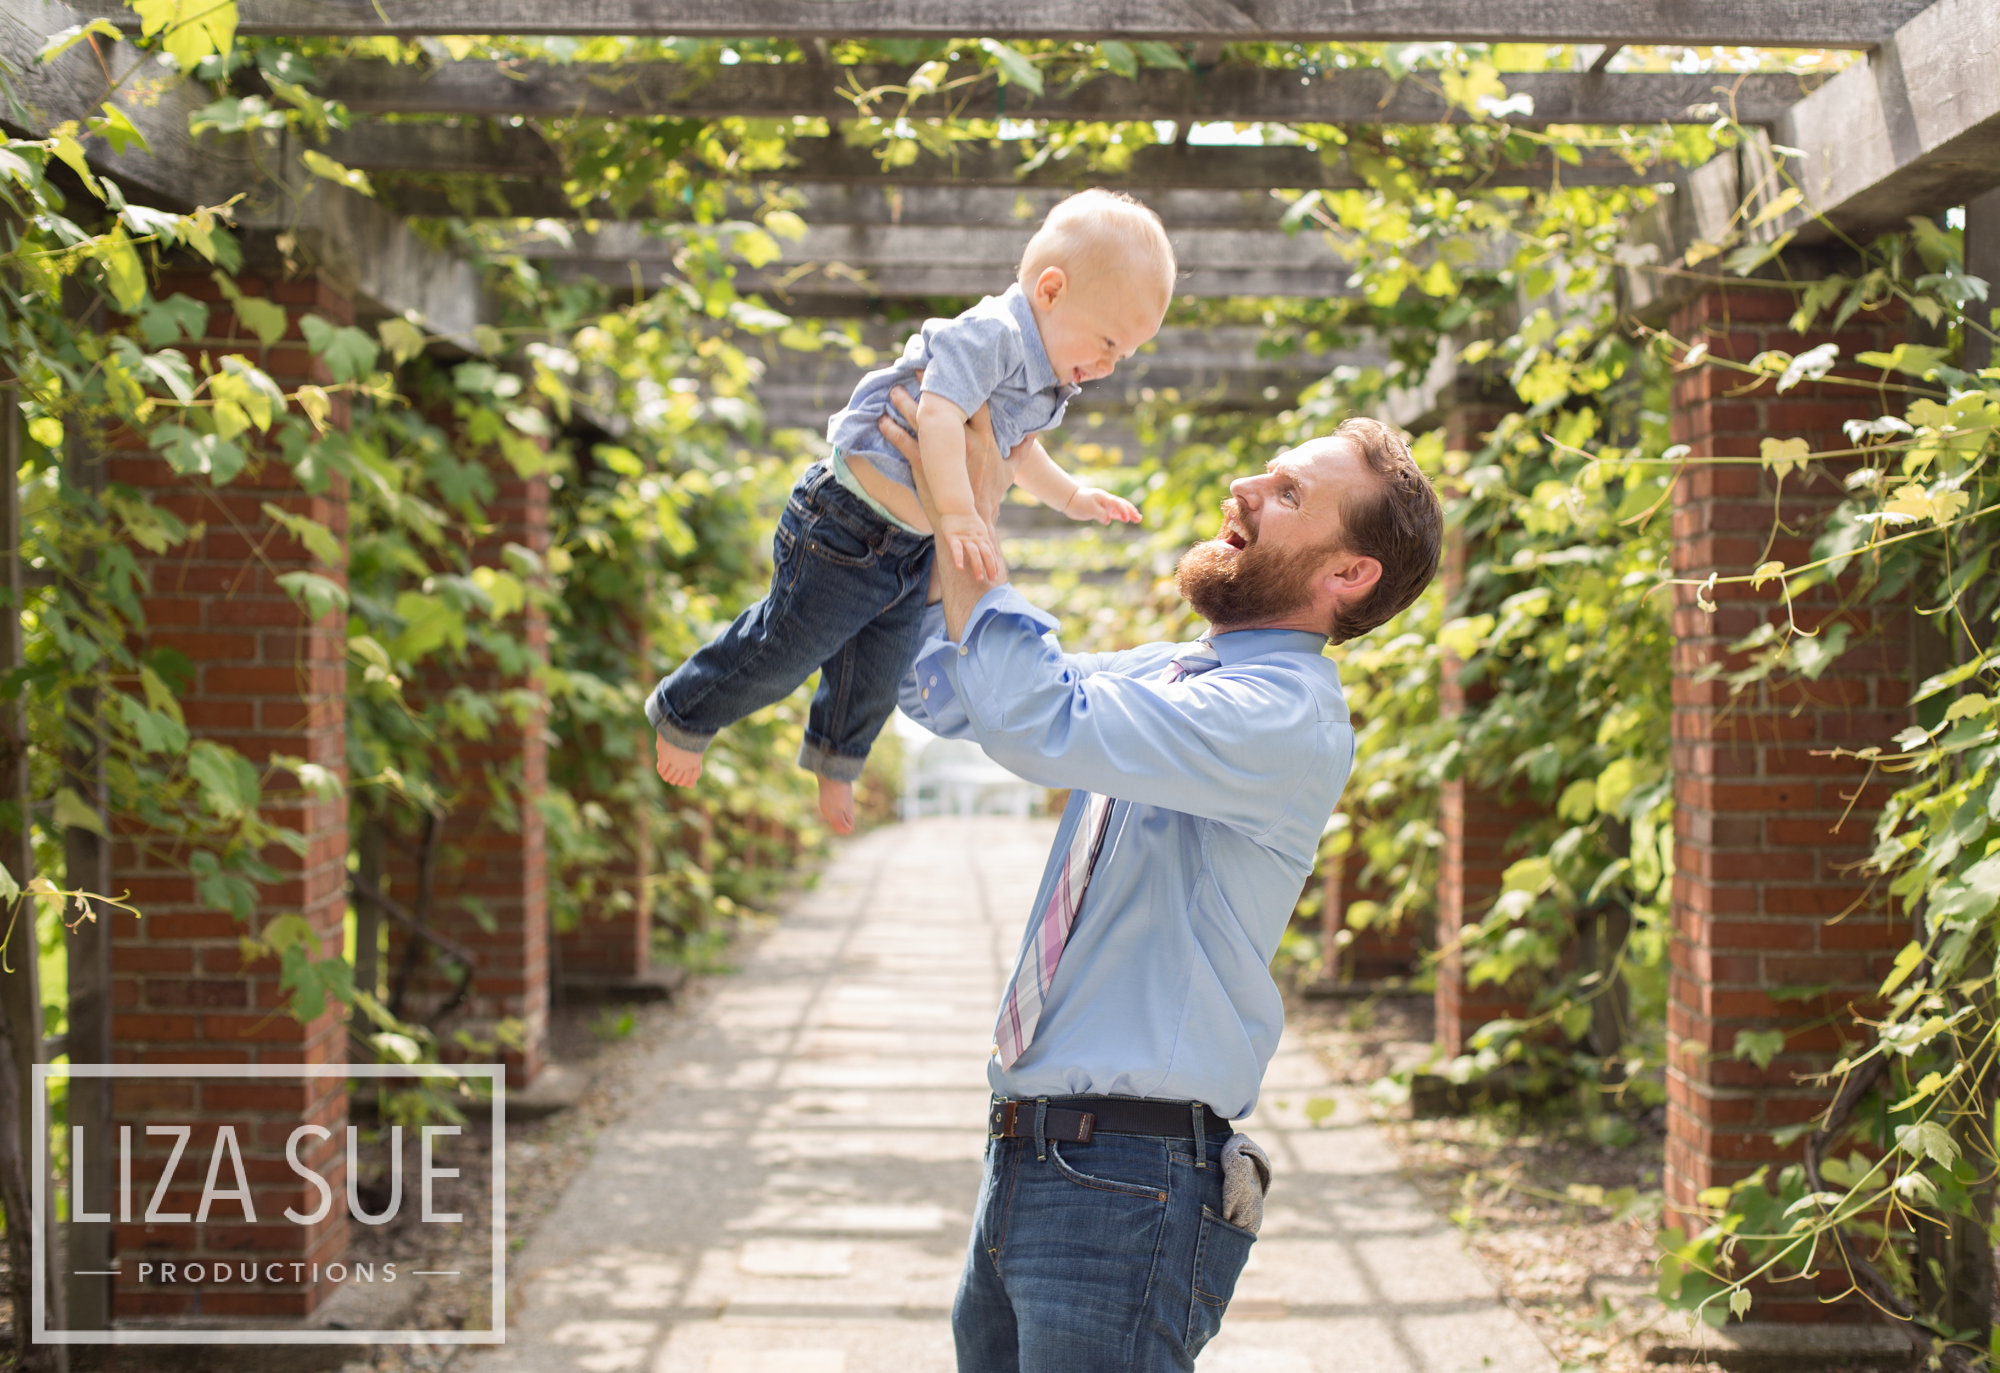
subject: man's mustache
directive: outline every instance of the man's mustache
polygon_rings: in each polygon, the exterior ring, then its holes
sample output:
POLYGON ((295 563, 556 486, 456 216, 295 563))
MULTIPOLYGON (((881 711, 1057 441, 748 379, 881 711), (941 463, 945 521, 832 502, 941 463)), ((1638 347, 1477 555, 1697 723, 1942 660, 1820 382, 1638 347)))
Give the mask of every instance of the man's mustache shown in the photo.
POLYGON ((1226 537, 1233 529, 1242 539, 1242 547, 1246 548, 1257 541, 1257 531, 1247 518, 1240 501, 1232 497, 1225 500, 1220 506, 1225 519, 1217 537, 1226 541, 1226 537))

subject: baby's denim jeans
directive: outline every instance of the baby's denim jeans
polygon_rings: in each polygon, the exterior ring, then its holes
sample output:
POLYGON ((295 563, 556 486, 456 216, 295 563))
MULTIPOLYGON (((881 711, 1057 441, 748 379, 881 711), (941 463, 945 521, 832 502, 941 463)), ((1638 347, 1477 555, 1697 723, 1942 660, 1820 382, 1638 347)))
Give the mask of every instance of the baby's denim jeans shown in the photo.
POLYGON ((989 1138, 983 1186, 952 1319, 960 1373, 1189 1373, 1203 1347, 1216 1333, 1256 1236, 1223 1220, 1221 1152, 1226 1136, 1206 1140, 1207 1169, 1195 1168, 1192 1139, 1100 1133, 1087 1145, 1029 1138, 989 1138))
POLYGON ((775 570, 769 593, 659 684, 646 703, 647 717, 667 743, 702 751, 720 729, 789 694, 815 670, 822 670, 798 762, 804 769, 833 780, 851 782, 860 776, 871 745, 896 704, 897 690, 917 651, 933 553, 933 540, 891 527, 838 484, 824 462, 811 467, 794 487, 780 521, 774 544, 775 570))

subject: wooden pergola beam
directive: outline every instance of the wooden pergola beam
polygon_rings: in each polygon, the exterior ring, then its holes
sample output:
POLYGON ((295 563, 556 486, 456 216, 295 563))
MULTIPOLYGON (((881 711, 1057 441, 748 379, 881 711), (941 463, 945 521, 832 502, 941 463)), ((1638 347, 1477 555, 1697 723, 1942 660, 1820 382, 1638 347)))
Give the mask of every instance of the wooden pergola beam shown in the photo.
MULTIPOLYGON (((346 61, 327 66, 320 90, 359 112, 508 117, 853 118, 855 93, 907 86, 912 72, 898 67, 747 63, 707 70, 658 61, 618 65, 458 62, 423 68, 373 61, 346 61)), ((1310 72, 1227 64, 1200 73, 1149 68, 1132 80, 1109 76, 1039 98, 985 79, 912 103, 911 117, 1014 118, 1105 121, 1173 120, 1348 124, 1467 123, 1472 117, 1445 99, 1435 73, 1414 73, 1399 82, 1377 67, 1310 72)), ((1508 114, 1508 123, 1531 128, 1559 124, 1615 125, 1713 121, 1719 108, 1750 124, 1768 124, 1819 84, 1819 78, 1785 74, 1636 74, 1537 72, 1503 75, 1509 96, 1531 98, 1533 113, 1508 114)), ((883 112, 904 113, 902 96, 889 96, 883 112)), ((978 69, 959 65, 949 80, 977 77, 978 69)))
MULTIPOLYGON (((1839 235, 1858 240, 1886 230, 1905 229, 1910 215, 1941 213, 2000 187, 2000 84, 1993 76, 2000 53, 2000 12, 1990 0, 1938 0, 1866 59, 1845 69, 1769 131, 1691 171, 1682 193, 1665 198, 1636 220, 1628 236, 1628 290, 1635 307, 1660 315, 1703 285, 1700 278, 1683 273, 1686 251, 1698 242, 1723 242, 1743 224, 1739 206, 1767 204, 1791 183, 1803 194, 1803 204, 1747 231, 1753 242, 1795 232, 1792 251, 1821 245, 1839 249, 1839 235)), ((1720 266, 1712 256, 1699 264, 1705 272, 1720 266)))
MULTIPOLYGON (((734 281, 739 292, 764 294, 782 307, 796 293, 823 303, 860 303, 884 300, 974 299, 1002 291, 1013 279, 1013 264, 912 263, 853 269, 846 265, 814 264, 806 271, 740 269, 734 281)), ((1202 298, 1263 297, 1346 298, 1359 293, 1346 285, 1346 268, 1279 266, 1199 268, 1186 273, 1175 288, 1180 296, 1202 298)), ((564 259, 537 263, 545 274, 555 280, 596 280, 617 291, 639 287, 650 292, 680 281, 669 262, 659 260, 564 259)))
MULTIPOLYGON (((1866 49, 1879 44, 1922 9, 1926 0, 1493 0, 1135 0, 1084 6, 1069 0, 796 0, 575 0, 559 5, 529 0, 240 0, 238 32, 257 35, 340 36, 487 34, 791 39, 988 37, 1093 42, 1109 39, 1156 39, 1185 42, 1337 42, 1416 41, 1728 45, 1866 49)), ((137 16, 121 7, 100 3, 98 12, 136 26, 137 16)))
MULTIPOLYGON (((1055 159, 1023 176, 1023 144, 966 142, 950 158, 923 153, 910 165, 888 168, 866 148, 851 147, 835 139, 800 139, 791 144, 797 165, 760 177, 759 182, 804 186, 810 204, 828 201, 834 187, 1020 191, 1038 205, 1057 193, 1090 185, 1131 191, 1152 202, 1163 192, 1361 189, 1369 184, 1343 160, 1329 165, 1315 152, 1299 147, 1198 147, 1153 144, 1136 150, 1126 171, 1090 171, 1080 159, 1055 159)), ((486 214, 577 218, 560 191, 561 170, 554 153, 533 130, 466 124, 367 124, 333 134, 326 151, 345 165, 380 174, 461 174, 497 178, 495 190, 509 210, 490 202, 486 214)), ((1462 190, 1496 187, 1647 184, 1671 179, 1674 170, 1656 165, 1636 169, 1622 157, 1594 152, 1575 165, 1548 156, 1481 175, 1454 176, 1423 168, 1421 180, 1462 190)), ((453 214, 447 193, 433 184, 401 186, 386 182, 382 193, 408 214, 453 214)), ((588 213, 609 216, 601 207, 588 213)))
MULTIPOLYGON (((794 180, 786 175, 742 188, 741 208, 747 213, 764 203, 765 186, 780 186, 800 199, 797 208, 809 222, 949 225, 1037 223, 1076 186, 954 175, 948 163, 927 159, 915 166, 846 181, 794 180)), ((1367 183, 1341 165, 1329 169, 1298 149, 1179 149, 1195 155, 1166 159, 1156 175, 1144 167, 1137 174, 1080 176, 1075 184, 1131 191, 1172 226, 1277 227, 1288 205, 1270 194, 1273 185, 1293 189, 1360 189, 1367 183), (1295 154, 1281 159, 1245 155, 1267 153, 1295 154)), ((378 198, 402 214, 421 217, 687 220, 683 206, 645 204, 624 215, 603 201, 573 207, 556 179, 493 180, 461 186, 456 197, 428 174, 404 179, 397 161, 352 155, 356 145, 342 138, 329 146, 340 162, 374 172, 378 198)), ((1660 166, 1636 171, 1621 163, 1575 167, 1545 163, 1501 171, 1478 186, 1620 185, 1651 184, 1671 178, 1671 170, 1660 166)), ((1467 189, 1473 182, 1438 178, 1433 183, 1467 189)), ((818 173, 822 168, 807 167, 796 174, 818 173)))
MULTIPOLYGON (((784 260, 757 269, 737 267, 737 289, 864 299, 980 296, 995 293, 1013 280, 1021 252, 1035 225, 1031 221, 998 225, 833 224, 809 226, 802 242, 784 246, 784 260)), ((1183 227, 1169 230, 1182 274, 1176 292, 1188 296, 1346 296, 1356 293, 1346 284, 1352 269, 1321 233, 1290 235, 1271 228, 1183 227)), ((514 250, 558 276, 581 276, 629 287, 636 279, 650 288, 673 279, 672 261, 681 244, 675 237, 651 237, 638 225, 607 224, 565 243, 540 235, 523 235, 514 250)))
POLYGON ((135 202, 178 211, 233 201, 234 227, 247 234, 283 234, 365 308, 396 316, 413 311, 438 332, 471 347, 472 329, 489 318, 494 304, 465 260, 419 237, 389 208, 308 174, 299 166, 297 134, 191 137, 188 120, 213 94, 133 44, 99 39, 101 52, 82 42, 47 64, 35 56, 47 34, 81 22, 83 15, 56 0, 0 0, 0 56, 20 75, 14 89, 29 117, 19 132, 41 138, 61 123, 95 116, 109 93, 106 71, 124 77, 119 105, 147 140, 115 151, 105 139, 91 137, 85 145, 90 164, 135 202))
MULTIPOLYGON (((1274 358, 1259 355, 1263 330, 1242 325, 1202 328, 1165 328, 1136 356, 1120 364, 1112 376, 1086 384, 1071 406, 1071 413, 1128 411, 1170 388, 1183 402, 1204 410, 1277 410, 1295 404, 1300 390, 1342 365, 1387 368, 1391 355, 1377 340, 1365 336, 1350 348, 1274 358)), ((767 346, 757 394, 770 426, 824 429, 828 415, 842 405, 866 369, 841 350, 829 348, 813 354, 767 346)), ((861 337, 877 352, 879 365, 897 354, 916 325, 915 320, 896 326, 864 325, 861 337)), ((1071 443, 1096 441, 1100 430, 1071 423, 1065 436, 1071 443)))

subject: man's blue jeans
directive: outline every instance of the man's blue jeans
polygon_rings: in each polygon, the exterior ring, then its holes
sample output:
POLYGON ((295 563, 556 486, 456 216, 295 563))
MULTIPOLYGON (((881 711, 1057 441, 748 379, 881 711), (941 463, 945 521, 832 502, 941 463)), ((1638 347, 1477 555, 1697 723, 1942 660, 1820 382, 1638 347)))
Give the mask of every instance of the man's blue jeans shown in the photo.
POLYGON ((1193 1138, 1098 1134, 1087 1146, 1026 1138, 989 1140, 984 1179, 964 1274, 954 1303, 953 1324, 960 1373, 1157 1373, 1192 1370, 1196 1356, 1217 1331, 1255 1236, 1222 1220, 1221 1136, 1208 1139, 1206 1169, 1196 1169, 1193 1138))
POLYGON ((826 464, 816 464, 796 483, 780 520, 774 544, 774 574, 769 593, 659 684, 646 703, 647 716, 661 736, 678 747, 702 751, 720 729, 789 694, 815 670, 821 671, 798 761, 806 770, 839 782, 858 779, 873 741, 895 707, 898 687, 918 650, 934 540, 892 527, 836 483, 826 464))

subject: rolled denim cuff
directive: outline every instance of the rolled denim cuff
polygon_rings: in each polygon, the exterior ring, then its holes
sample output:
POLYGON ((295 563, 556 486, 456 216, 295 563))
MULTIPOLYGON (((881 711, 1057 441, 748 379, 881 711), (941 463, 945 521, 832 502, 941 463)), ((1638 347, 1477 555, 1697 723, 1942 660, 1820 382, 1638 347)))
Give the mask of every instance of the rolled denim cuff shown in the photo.
POLYGON ((715 737, 713 733, 702 734, 684 729, 669 717, 657 689, 645 702, 645 713, 658 735, 670 745, 693 752, 704 752, 715 737))
POLYGON ((854 757, 833 752, 808 738, 803 742, 796 761, 802 769, 833 781, 851 783, 859 779, 865 767, 866 757, 854 757))

